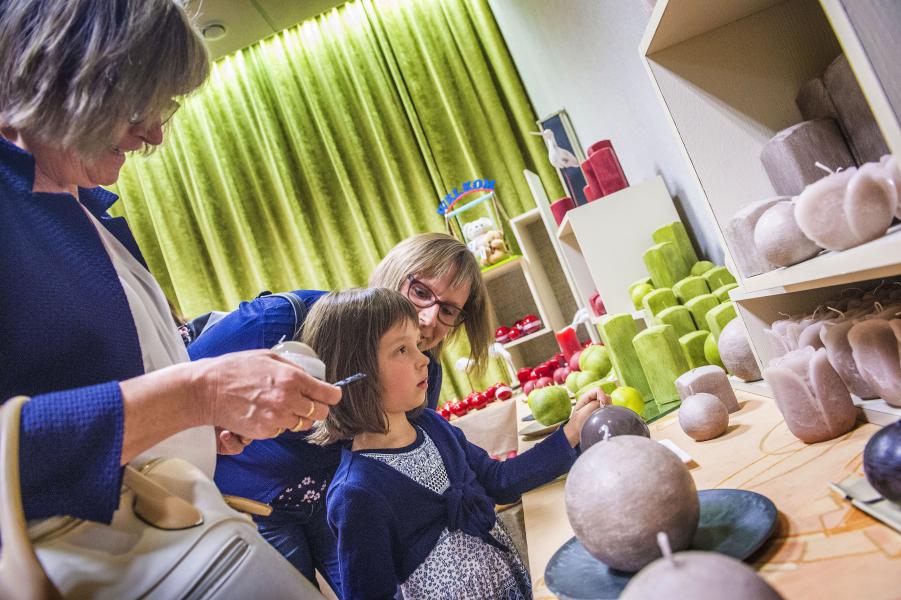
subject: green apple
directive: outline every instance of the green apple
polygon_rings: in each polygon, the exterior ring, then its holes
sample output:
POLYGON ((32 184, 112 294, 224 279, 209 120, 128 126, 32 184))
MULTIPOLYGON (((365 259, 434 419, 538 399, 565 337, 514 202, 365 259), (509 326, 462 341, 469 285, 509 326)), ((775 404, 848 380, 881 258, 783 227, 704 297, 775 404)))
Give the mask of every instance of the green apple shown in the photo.
POLYGON ((690 273, 693 276, 700 276, 716 266, 715 264, 710 261, 705 260, 696 262, 691 268, 690 273))
POLYGON ((653 285, 645 283, 634 287, 631 293, 631 300, 636 310, 642 310, 642 301, 643 297, 655 289, 653 285))
POLYGON ((605 394, 609 395, 618 387, 618 381, 614 378, 607 377, 591 382, 580 388, 578 390, 575 394, 577 400, 584 394, 594 389, 601 388, 605 394))
POLYGON ((625 386, 614 389, 610 394, 613 405, 623 406, 632 410, 641 416, 644 408, 644 400, 640 391, 632 387, 625 386))
POLYGON ((533 390, 528 396, 528 405, 537 422, 546 426, 552 425, 566 420, 570 415, 572 406, 568 390, 563 386, 555 385, 533 390))
POLYGON ((704 345, 704 355, 709 364, 718 366, 725 369, 720 357, 717 341, 711 333, 706 339, 704 345))
POLYGON ((602 376, 607 374, 611 369, 611 362, 608 347, 598 344, 593 344, 584 349, 579 359, 580 371, 594 371, 600 373, 602 376))
POLYGON ((567 376, 565 381, 565 385, 570 392, 575 393, 579 388, 577 380, 580 373, 579 371, 571 371, 567 376))
POLYGON ((593 382, 602 378, 604 374, 596 371, 588 370, 578 371, 578 376, 576 380, 576 388, 580 389, 593 382))

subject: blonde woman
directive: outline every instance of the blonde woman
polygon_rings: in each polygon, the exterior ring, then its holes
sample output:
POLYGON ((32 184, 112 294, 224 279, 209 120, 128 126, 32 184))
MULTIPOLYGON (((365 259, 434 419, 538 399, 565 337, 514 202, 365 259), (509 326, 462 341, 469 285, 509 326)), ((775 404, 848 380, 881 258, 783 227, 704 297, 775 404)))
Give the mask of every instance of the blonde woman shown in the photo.
MULTIPOLYGON (((221 426, 248 438, 264 438, 324 417, 341 396, 340 389, 312 378, 298 367, 264 350, 191 363, 177 332, 162 291, 148 270, 124 219, 111 217, 106 211, 118 198, 99 186, 115 183, 128 153, 161 144, 164 124, 180 105, 175 99, 197 89, 209 74, 208 59, 201 37, 193 28, 181 2, 166 0, 4 0, 0 5, 0 337, 0 402, 17 395, 31 396, 22 413, 20 460, 25 514, 28 519, 62 515, 109 523, 120 502, 123 464, 140 464, 155 456, 182 457, 212 476, 216 455, 214 426, 221 426)), ((315 592, 269 546, 255 537, 249 541, 266 564, 253 574, 278 590, 286 577, 299 598, 315 592)))
MULTIPOLYGON (((258 520, 260 533, 311 580, 315 581, 314 570, 319 570, 334 589, 339 589, 335 539, 325 520, 325 491, 340 459, 340 449, 336 445, 321 447, 307 442, 305 433, 286 432, 277 438, 251 444, 228 431, 220 431, 219 436, 220 453, 239 453, 233 456, 221 455, 217 461, 216 482, 224 492, 271 504, 275 510, 270 517, 258 520)), ((436 408, 442 380, 440 354, 445 343, 459 336, 467 336, 477 369, 485 366, 490 335, 487 312, 487 297, 478 262, 463 244, 451 236, 439 233, 425 233, 408 238, 390 251, 375 269, 370 279, 371 286, 391 288, 403 294, 415 307, 419 324, 420 348, 428 358, 427 407, 436 408)), ((326 292, 299 289, 291 293, 304 304, 299 310, 283 295, 264 296, 244 304, 201 334, 189 347, 189 354, 195 359, 255 348, 271 347, 284 337, 291 338, 298 332, 306 310, 314 305, 326 292)), ((355 339, 346 339, 345 343, 354 345, 355 339)))

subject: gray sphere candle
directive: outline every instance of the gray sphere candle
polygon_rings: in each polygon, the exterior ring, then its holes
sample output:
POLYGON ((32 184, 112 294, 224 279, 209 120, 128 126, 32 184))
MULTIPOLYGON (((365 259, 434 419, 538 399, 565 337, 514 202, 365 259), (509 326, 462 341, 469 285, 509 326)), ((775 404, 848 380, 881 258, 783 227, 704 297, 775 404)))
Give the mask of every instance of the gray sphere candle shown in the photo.
POLYGON ((658 537, 663 557, 650 564, 629 581, 619 600, 657 600, 663 598, 670 600, 718 600, 725 598, 732 600, 781 600, 781 596, 752 569, 736 559, 714 552, 694 551, 671 553, 666 534, 660 533, 658 537))
POLYGON ((708 393, 698 393, 690 396, 683 400, 678 413, 680 425, 684 432, 696 441, 705 441, 718 437, 727 431, 729 421, 729 414, 725 406, 718 397, 708 393))
POLYGON ((566 480, 565 501, 568 518, 579 541, 591 555, 612 568, 633 573, 661 555, 655 539, 657 531, 666 531, 675 548, 687 549, 696 533, 700 515, 697 491, 689 470, 674 453, 655 441, 640 436, 622 435, 594 445, 579 457, 566 480))

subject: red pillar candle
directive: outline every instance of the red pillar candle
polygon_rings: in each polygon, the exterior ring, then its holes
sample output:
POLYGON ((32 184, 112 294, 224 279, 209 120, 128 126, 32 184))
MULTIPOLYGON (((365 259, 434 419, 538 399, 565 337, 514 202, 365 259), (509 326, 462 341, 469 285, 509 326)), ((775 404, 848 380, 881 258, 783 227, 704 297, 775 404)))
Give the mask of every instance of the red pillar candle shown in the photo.
POLYGON ((573 354, 581 350, 582 346, 579 342, 576 331, 571 325, 554 333, 560 349, 567 361, 568 361, 573 354))
POLYGON ((567 211, 575 207, 575 203, 572 198, 567 196, 559 199, 550 204, 550 209, 557 225, 560 225, 567 211))

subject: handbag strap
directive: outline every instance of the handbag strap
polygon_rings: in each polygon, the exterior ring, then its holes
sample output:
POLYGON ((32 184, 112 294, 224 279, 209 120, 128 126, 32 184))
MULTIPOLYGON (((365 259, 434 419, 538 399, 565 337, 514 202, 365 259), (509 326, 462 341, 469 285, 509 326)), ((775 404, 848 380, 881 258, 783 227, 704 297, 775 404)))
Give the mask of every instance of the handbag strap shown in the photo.
POLYGON ((8 400, 0 408, 0 532, 2 536, 2 547, 0 551, 0 598, 62 598, 61 594, 47 576, 36 555, 27 534, 27 528, 21 494, 19 464, 19 440, 22 407, 28 398, 21 396, 8 400))

